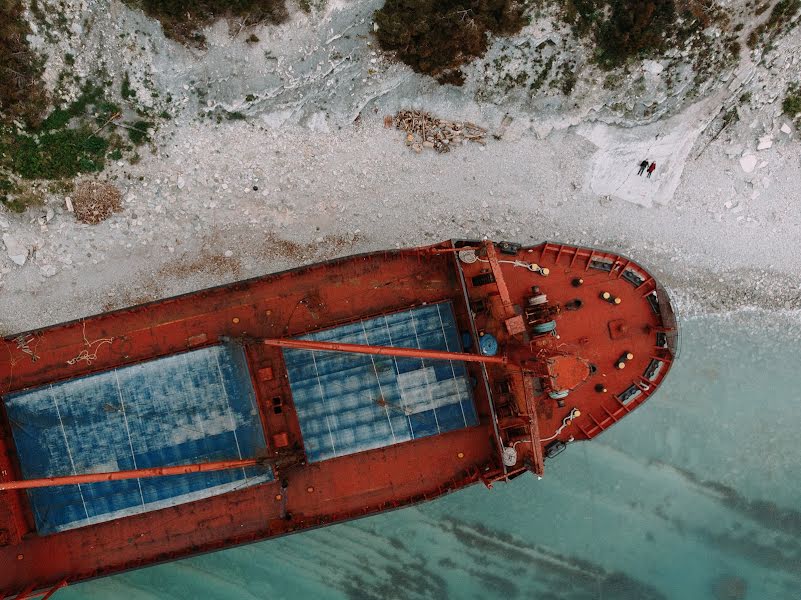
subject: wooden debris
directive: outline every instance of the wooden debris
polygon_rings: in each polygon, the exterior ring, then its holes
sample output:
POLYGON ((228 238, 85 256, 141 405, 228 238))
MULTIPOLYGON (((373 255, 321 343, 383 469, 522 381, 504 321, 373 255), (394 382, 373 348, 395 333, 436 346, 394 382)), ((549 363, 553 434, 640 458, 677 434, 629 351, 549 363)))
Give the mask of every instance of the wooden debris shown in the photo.
POLYGON ((469 141, 485 145, 487 130, 469 122, 449 121, 436 118, 425 112, 414 110, 404 110, 398 112, 394 117, 386 116, 384 120, 385 127, 393 126, 406 132, 406 145, 419 154, 423 148, 432 148, 440 153, 449 152, 452 146, 461 144, 469 141))

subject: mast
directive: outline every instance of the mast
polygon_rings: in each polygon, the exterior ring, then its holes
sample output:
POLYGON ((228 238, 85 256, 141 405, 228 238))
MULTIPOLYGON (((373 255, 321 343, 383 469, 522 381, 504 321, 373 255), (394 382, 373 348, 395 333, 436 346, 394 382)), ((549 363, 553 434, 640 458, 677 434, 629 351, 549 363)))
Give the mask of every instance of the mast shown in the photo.
POLYGON ((222 461, 173 466, 98 473, 79 474, 70 476, 52 477, 26 480, 0 481, 0 491, 37 488, 50 487, 75 484, 83 484, 109 481, 146 478, 152 477, 235 469, 256 466, 265 461, 253 458, 249 459, 222 461))
POLYGON ((384 346, 379 346, 333 342, 287 339, 265 339, 262 343, 269 346, 298 349, 379 355, 426 359, 448 360, 500 364, 508 364, 509 360, 506 355, 498 356, 481 355, 477 354, 425 349, 384 346))

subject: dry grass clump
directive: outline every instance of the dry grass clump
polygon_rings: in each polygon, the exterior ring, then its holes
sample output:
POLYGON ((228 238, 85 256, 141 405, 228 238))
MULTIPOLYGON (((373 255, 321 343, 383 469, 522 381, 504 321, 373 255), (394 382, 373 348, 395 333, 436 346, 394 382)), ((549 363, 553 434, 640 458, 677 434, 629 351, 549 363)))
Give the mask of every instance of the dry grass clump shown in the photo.
POLYGON ((88 181, 78 184, 72 198, 72 202, 75 216, 78 221, 88 224, 96 224, 108 219, 114 212, 122 211, 121 192, 114 186, 104 182, 88 181))

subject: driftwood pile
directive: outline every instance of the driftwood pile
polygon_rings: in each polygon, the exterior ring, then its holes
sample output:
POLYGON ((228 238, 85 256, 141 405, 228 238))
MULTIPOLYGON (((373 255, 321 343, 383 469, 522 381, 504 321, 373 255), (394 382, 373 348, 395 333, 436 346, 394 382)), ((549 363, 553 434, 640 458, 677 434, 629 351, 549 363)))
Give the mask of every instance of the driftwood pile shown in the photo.
POLYGON ((414 110, 403 110, 392 116, 386 116, 384 120, 385 127, 389 128, 394 127, 406 132, 406 145, 418 154, 425 148, 431 148, 440 153, 448 152, 453 145, 459 145, 469 141, 485 145, 487 130, 469 122, 450 121, 436 118, 425 112, 414 110))

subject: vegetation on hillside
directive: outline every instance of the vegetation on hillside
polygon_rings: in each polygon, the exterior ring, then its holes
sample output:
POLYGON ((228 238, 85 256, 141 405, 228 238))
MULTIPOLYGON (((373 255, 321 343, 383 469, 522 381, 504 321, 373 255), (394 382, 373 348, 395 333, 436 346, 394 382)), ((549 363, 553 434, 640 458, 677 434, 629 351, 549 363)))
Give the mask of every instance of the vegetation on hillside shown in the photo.
POLYGON ((108 99, 108 89, 87 83, 83 87, 77 99, 70 103, 57 106, 34 126, 14 122, 0 123, 0 204, 15 212, 23 212, 29 207, 41 202, 41 194, 32 192, 42 187, 36 180, 52 180, 48 188, 66 185, 79 174, 90 174, 102 171, 108 160, 121 160, 126 152, 132 162, 137 158, 136 147, 149 140, 149 132, 155 124, 144 120, 125 122, 122 117, 123 108, 108 99), (128 141, 121 135, 127 132, 128 141))
MULTIPOLYGON (((595 60, 600 66, 609 69, 621 66, 630 60, 657 55, 671 48, 681 48, 689 37, 707 27, 719 18, 719 9, 700 0, 560 0, 564 6, 564 18, 579 36, 590 38, 596 45, 595 60)), ((731 51, 736 54, 740 50, 732 45, 731 51)))
POLYGON ((395 52, 398 58, 418 72, 433 76, 443 83, 462 84, 463 76, 459 67, 485 53, 490 35, 511 35, 518 32, 527 22, 522 4, 513 0, 387 0, 382 8, 375 13, 375 20, 378 26, 376 36, 382 49, 395 52))
POLYGON ((801 11, 801 0, 780 0, 774 6, 767 20, 752 31, 749 36, 747 41, 748 47, 754 49, 761 43, 770 43, 776 36, 798 24, 798 21, 792 22, 793 18, 801 11))
POLYGON ((9 122, 15 119, 22 120, 28 124, 37 125, 47 105, 47 95, 41 80, 41 61, 30 49, 26 37, 30 32, 29 26, 22 16, 23 8, 21 0, 0 0, 0 122, 9 122))
POLYGON ((201 46, 205 45, 205 38, 198 30, 221 18, 238 18, 244 27, 259 24, 278 24, 284 22, 288 15, 284 0, 123 0, 130 5, 141 9, 149 16, 161 22, 165 35, 180 42, 201 46))
POLYGON ((797 83, 789 85, 784 99, 782 103, 782 107, 783 113, 795 121, 797 126, 801 126, 801 84, 797 83))
MULTIPOLYGON (((683 48, 688 39, 707 27, 720 16, 718 9, 698 0, 386 0, 384 6, 374 14, 377 25, 376 37, 382 49, 395 52, 397 57, 416 71, 434 76, 442 83, 460 83, 464 80, 459 67, 485 54, 492 35, 508 36, 517 33, 529 20, 529 10, 541 11, 545 4, 555 8, 576 36, 594 46, 593 60, 602 68, 611 69, 624 65, 630 60, 656 56, 671 48, 683 48)), ((568 77, 562 88, 569 95, 575 81, 568 77)), ((730 50, 733 57, 739 53, 739 46, 732 44, 730 50)))

